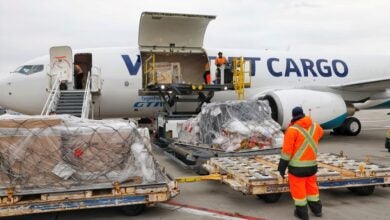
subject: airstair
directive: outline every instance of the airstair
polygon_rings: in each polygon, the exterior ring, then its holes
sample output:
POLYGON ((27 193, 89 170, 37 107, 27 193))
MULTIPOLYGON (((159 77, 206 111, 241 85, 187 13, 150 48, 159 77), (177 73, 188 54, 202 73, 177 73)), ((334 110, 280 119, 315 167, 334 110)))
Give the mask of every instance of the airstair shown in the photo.
POLYGON ((41 115, 66 114, 67 114, 82 118, 93 118, 93 110, 91 110, 92 106, 91 80, 91 79, 91 73, 89 72, 86 84, 86 88, 83 90, 60 90, 61 80, 60 73, 57 77, 53 85, 47 100, 43 109, 41 115))
POLYGON ((60 95, 57 104, 55 112, 57 114, 69 114, 74 116, 81 117, 83 107, 85 91, 83 90, 76 90, 72 91, 60 91, 60 95))

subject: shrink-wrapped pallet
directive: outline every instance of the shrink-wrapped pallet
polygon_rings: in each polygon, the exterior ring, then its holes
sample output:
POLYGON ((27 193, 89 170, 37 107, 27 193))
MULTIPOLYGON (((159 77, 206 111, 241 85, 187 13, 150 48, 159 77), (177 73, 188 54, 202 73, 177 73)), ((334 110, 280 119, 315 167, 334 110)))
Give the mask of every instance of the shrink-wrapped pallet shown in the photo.
POLYGON ((88 187, 108 187, 117 182, 122 183, 128 183, 137 181, 137 183, 152 183, 156 181, 156 165, 150 152, 145 146, 142 138, 138 132, 136 126, 132 123, 113 121, 82 120, 71 116, 49 116, 45 117, 17 116, 0 116, 0 179, 1 183, 0 194, 4 194, 5 190, 10 187, 15 188, 16 192, 23 192, 30 190, 37 190, 41 192, 48 192, 63 189, 75 190, 88 187))
POLYGON ((199 143, 222 149, 226 151, 233 151, 245 149, 258 149, 277 148, 281 147, 283 140, 283 134, 280 125, 271 118, 271 110, 267 102, 263 101, 229 101, 221 103, 212 103, 204 105, 197 117, 190 119, 183 124, 179 136, 179 141, 195 144, 199 143))

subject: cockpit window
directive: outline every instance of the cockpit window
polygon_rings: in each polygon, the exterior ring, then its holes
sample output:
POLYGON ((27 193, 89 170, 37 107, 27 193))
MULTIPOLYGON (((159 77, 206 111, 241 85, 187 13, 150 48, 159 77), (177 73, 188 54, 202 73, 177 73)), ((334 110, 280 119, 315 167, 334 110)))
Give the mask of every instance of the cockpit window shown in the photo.
POLYGON ((40 72, 44 69, 44 65, 23 65, 25 66, 21 66, 14 71, 14 72, 23 74, 28 75, 35 73, 40 72))

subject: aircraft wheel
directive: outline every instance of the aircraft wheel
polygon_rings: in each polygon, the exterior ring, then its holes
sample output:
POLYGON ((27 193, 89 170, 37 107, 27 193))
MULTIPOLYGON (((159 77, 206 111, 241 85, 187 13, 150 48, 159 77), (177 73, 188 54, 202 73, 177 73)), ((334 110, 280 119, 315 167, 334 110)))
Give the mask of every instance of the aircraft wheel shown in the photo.
POLYGON ((134 205, 130 205, 121 207, 122 212, 128 216, 136 216, 140 214, 144 211, 146 207, 145 204, 138 204, 134 205))
POLYGON ((361 130, 361 124, 359 120, 357 118, 353 117, 349 117, 344 121, 343 125, 345 129, 345 134, 349 136, 355 136, 359 134, 361 130))
POLYGON ((348 191, 349 190, 354 193, 361 196, 366 196, 370 195, 374 192, 375 188, 375 187, 373 184, 372 186, 368 186, 354 187, 348 187, 348 191))
POLYGON ((361 129, 361 124, 359 120, 357 118, 353 117, 350 117, 346 119, 345 120, 341 126, 333 129, 333 134, 335 135, 354 136, 358 135, 360 133, 361 129))
POLYGON ((273 193, 269 194, 257 195, 258 198, 263 200, 264 202, 269 203, 274 203, 278 201, 282 195, 282 193, 273 193))

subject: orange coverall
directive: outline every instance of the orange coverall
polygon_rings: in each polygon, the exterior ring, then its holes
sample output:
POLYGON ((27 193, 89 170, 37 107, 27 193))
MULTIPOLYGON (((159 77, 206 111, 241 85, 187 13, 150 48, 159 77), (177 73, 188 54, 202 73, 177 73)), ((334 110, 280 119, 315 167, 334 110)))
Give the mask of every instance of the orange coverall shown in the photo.
POLYGON ((321 213, 321 206, 319 198, 319 192, 315 174, 317 171, 317 165, 316 158, 319 139, 323 136, 323 130, 317 123, 313 123, 311 117, 306 116, 290 124, 285 133, 284 141, 281 154, 281 163, 285 162, 288 166, 289 171, 288 176, 291 195, 297 207, 305 207, 309 202, 309 206, 314 213, 321 213))

